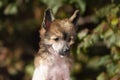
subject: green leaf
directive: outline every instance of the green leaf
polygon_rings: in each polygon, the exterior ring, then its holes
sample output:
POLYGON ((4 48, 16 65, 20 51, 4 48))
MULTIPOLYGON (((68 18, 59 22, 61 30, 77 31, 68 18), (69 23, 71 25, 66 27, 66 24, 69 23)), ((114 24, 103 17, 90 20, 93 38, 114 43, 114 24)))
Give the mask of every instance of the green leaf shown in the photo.
POLYGON ((0 8, 3 6, 3 2, 1 0, 0 3, 0 8))
POLYGON ((29 64, 25 67, 25 71, 28 75, 32 76, 34 71, 34 69, 33 64, 29 64))
POLYGON ((10 4, 5 8, 4 13, 6 15, 13 15, 17 13, 18 12, 17 5, 13 3, 10 4))
POLYGON ((101 73, 97 78, 97 80, 109 80, 107 74, 105 73, 101 73))
POLYGON ((111 21, 111 25, 116 26, 117 25, 119 20, 117 19, 119 18, 115 18, 111 21))
POLYGON ((77 0, 78 7, 80 8, 82 14, 83 13, 84 13, 86 9, 86 5, 84 0, 77 0))
POLYGON ((109 63, 111 64, 107 64, 106 68, 107 66, 107 71, 110 76, 111 76, 115 75, 117 67, 114 63, 109 63))
POLYGON ((46 4, 49 8, 51 8, 54 14, 57 12, 58 8, 62 6, 62 4, 63 0, 56 0, 58 1, 54 0, 41 0, 42 2, 46 4))
POLYGON ((116 34, 116 43, 115 41, 116 46, 120 48, 120 35, 118 34, 116 34))
POLYGON ((69 3, 72 4, 76 4, 76 7, 80 9, 82 11, 79 11, 83 14, 84 13, 86 9, 86 5, 85 0, 70 0, 69 3))
POLYGON ((99 66, 106 66, 106 64, 111 63, 111 60, 110 55, 106 55, 102 57, 101 58, 99 62, 98 61, 99 66))
POLYGON ((85 29, 83 30, 78 33, 78 37, 80 40, 84 38, 86 35, 87 37, 88 31, 88 29, 85 29))

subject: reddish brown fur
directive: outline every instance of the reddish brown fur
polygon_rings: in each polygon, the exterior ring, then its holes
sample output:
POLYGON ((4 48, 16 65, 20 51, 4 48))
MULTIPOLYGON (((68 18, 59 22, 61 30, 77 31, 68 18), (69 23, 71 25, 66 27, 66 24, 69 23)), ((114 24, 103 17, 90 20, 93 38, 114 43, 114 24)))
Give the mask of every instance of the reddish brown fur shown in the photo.
POLYGON ((40 31, 40 35, 41 41, 39 45, 40 45, 40 49, 39 49, 38 53, 35 58, 35 61, 34 61, 36 69, 41 70, 46 70, 44 71, 40 71, 40 75, 39 74, 38 75, 39 71, 35 70, 35 71, 34 75, 33 80, 70 80, 70 70, 72 66, 72 64, 71 66, 72 61, 70 57, 70 55, 64 56, 65 57, 60 57, 60 55, 53 50, 55 49, 51 48, 52 43, 53 44, 57 44, 60 42, 53 40, 57 37, 58 37, 64 42, 70 46, 74 43, 74 39, 76 34, 76 30, 75 25, 71 22, 72 21, 68 19, 64 19, 62 20, 56 20, 52 21, 52 23, 50 25, 49 29, 46 30, 46 29, 42 27, 40 31), (68 41, 63 41, 63 39, 65 35, 66 34, 70 39, 70 41, 66 42, 68 41))
MULTIPOLYGON (((40 64, 39 63, 40 59, 43 63, 45 65, 49 66, 49 67, 51 71, 49 71, 51 75, 46 76, 49 78, 46 80, 51 80, 51 77, 55 75, 56 73, 56 75, 61 73, 61 75, 63 75, 63 76, 63 78, 66 78, 67 77, 71 75, 67 75, 70 73, 70 68, 72 67, 71 65, 72 61, 70 57, 71 56, 66 56, 63 58, 62 59, 59 57, 51 55, 46 49, 44 45, 43 47, 44 42, 45 34, 46 31, 42 28, 40 31, 41 37, 40 48, 38 54, 36 56, 35 61, 35 65, 37 68, 40 64), (63 66, 68 66, 65 68, 61 67, 63 66), (65 73, 67 74, 64 74, 65 73)), ((48 35, 55 36, 60 36, 62 37, 63 35, 61 31, 69 32, 68 33, 69 35, 73 35, 71 36, 74 37, 75 35, 75 29, 72 27, 74 27, 73 24, 72 24, 66 19, 64 20, 57 20, 52 23, 50 28, 49 31, 50 34, 48 35), (65 26, 70 26, 68 27, 65 26)), ((71 40, 70 45, 73 44, 73 40, 71 40)), ((48 43, 50 42, 54 42, 53 40, 49 40, 48 43)), ((58 78, 62 76, 58 76, 57 76, 58 79, 54 79, 56 80, 60 79, 58 78)), ((71 38, 73 39, 75 38, 73 38, 71 38)), ((64 80, 66 79, 63 79, 64 80)))

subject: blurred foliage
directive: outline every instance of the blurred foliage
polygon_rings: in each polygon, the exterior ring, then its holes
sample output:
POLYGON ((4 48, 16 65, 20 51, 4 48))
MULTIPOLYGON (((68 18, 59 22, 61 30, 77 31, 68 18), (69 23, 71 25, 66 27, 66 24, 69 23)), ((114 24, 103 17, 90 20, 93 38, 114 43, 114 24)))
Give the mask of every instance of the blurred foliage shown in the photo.
POLYGON ((86 5, 84 0, 57 0, 57 3, 56 0, 40 0, 47 5, 47 6, 53 10, 53 13, 56 13, 59 8, 63 5, 70 4, 75 4, 75 7, 80 9, 82 14, 84 12, 85 12, 86 5))
POLYGON ((74 62, 74 66, 72 72, 71 71, 71 76, 73 80, 120 80, 120 1, 118 0, 96 0, 56 0, 58 1, 52 0, 0 0, 0 80, 31 80, 32 75, 34 68, 33 60, 34 58, 34 54, 36 54, 39 48, 39 44, 38 46, 39 40, 39 30, 43 15, 44 10, 48 7, 52 9, 54 14, 56 14, 56 17, 63 18, 68 17, 72 14, 75 9, 79 9, 81 14, 80 18, 78 22, 78 32, 76 42, 71 52, 73 53, 74 62))

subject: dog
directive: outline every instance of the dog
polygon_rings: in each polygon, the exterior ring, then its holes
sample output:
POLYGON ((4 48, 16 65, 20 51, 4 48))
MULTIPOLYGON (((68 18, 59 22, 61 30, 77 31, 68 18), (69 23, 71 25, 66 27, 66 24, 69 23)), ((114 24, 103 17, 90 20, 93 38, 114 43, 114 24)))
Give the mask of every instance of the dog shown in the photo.
POLYGON ((76 34, 77 27, 76 27, 79 16, 79 10, 76 10, 70 18, 62 19, 55 19, 52 13, 51 9, 47 9, 44 14, 44 16, 40 31, 40 38, 41 40, 39 44, 40 49, 35 57, 34 64, 35 62, 35 69, 33 75, 32 80, 71 80, 70 77, 70 73, 72 65, 72 60, 70 56, 70 50, 71 46, 74 42, 76 34))

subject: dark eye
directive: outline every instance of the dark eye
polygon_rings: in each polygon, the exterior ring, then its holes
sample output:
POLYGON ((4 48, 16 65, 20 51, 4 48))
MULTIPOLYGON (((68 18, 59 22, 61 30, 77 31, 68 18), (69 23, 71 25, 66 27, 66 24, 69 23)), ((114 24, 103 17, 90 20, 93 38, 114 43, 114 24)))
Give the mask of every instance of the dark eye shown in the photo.
POLYGON ((71 38, 68 38, 67 41, 70 42, 71 40, 71 38))
POLYGON ((70 37, 69 38, 68 36, 67 41, 70 42, 74 40, 74 37, 72 36, 70 37))
POLYGON ((56 41, 59 41, 59 38, 57 37, 53 39, 56 41))

